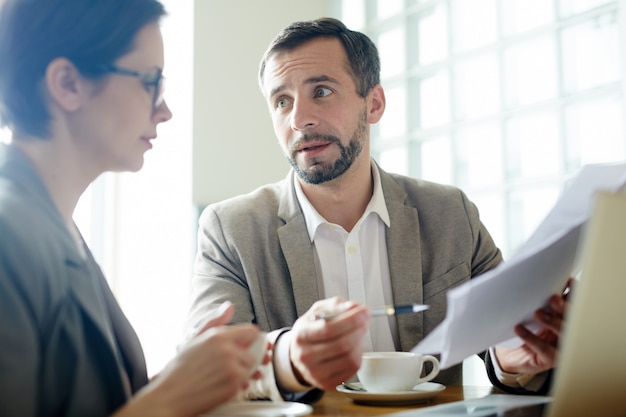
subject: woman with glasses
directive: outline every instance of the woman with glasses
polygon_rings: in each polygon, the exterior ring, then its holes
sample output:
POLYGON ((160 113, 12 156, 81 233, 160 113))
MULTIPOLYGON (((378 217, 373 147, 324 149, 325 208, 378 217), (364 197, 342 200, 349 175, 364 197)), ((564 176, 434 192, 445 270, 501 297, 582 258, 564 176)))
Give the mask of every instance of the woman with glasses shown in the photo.
POLYGON ((0 0, 0 122, 12 130, 12 143, 0 145, 0 416, 197 416, 236 396, 255 375, 253 354, 247 351, 260 333, 254 325, 225 326, 233 315, 233 307, 226 304, 157 376, 148 381, 143 353, 138 338, 114 298, 101 271, 72 220, 73 209, 89 184, 105 171, 138 171, 143 165, 145 152, 152 148, 157 126, 173 116, 163 98, 163 44, 158 23, 164 12, 163 6, 155 0, 0 0))

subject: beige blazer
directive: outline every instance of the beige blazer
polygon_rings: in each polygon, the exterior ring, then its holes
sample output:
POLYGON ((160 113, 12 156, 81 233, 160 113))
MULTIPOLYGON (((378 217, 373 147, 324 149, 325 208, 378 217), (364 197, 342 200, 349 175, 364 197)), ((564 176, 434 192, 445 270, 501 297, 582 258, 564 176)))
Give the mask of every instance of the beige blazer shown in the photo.
MULTIPOLYGON (((199 223, 198 246, 193 283, 193 302, 187 326, 188 330, 204 321, 207 313, 227 299, 236 305, 236 322, 254 322, 266 331, 288 327, 316 301, 322 298, 318 291, 312 246, 294 189, 294 174, 292 170, 283 181, 261 187, 251 193, 208 206, 202 212, 199 223)), ((399 316, 397 322, 401 350, 410 350, 446 317, 446 291, 501 263, 501 253, 480 220, 477 209, 460 190, 454 187, 387 173, 379 168, 382 186, 390 218, 390 226, 386 231, 391 283, 394 303, 424 303, 432 306, 423 314, 399 316)), ((441 372, 436 381, 448 384, 461 384, 460 366, 441 372)))

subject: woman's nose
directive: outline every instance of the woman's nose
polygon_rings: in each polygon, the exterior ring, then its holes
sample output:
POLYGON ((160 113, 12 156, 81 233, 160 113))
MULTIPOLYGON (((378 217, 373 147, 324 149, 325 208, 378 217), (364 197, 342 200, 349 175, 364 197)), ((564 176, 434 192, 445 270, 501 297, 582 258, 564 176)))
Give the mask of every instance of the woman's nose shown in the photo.
POLYGON ((153 114, 153 118, 155 118, 156 123, 160 123, 165 122, 171 119, 173 115, 170 109, 167 104, 166 100, 163 100, 163 101, 155 110, 153 114))

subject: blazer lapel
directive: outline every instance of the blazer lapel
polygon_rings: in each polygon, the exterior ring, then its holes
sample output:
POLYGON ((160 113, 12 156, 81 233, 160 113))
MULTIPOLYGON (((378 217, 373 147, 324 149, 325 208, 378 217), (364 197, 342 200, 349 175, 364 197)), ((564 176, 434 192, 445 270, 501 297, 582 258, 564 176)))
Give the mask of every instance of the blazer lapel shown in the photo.
POLYGON ((295 174, 291 170, 286 180, 287 187, 284 188, 279 207, 278 216, 286 223, 278 230, 279 242, 289 270, 295 303, 298 317, 304 314, 320 297, 317 286, 315 266, 311 244, 302 212, 296 197, 293 183, 295 174))
MULTIPOLYGON (((89 252, 87 260, 81 259, 75 251, 68 251, 67 261, 69 286, 75 300, 85 314, 85 318, 91 322, 95 331, 99 332, 106 343, 106 351, 111 352, 110 360, 116 364, 110 370, 119 380, 119 386, 125 387, 123 398, 128 398, 131 394, 131 388, 127 378, 125 365, 119 348, 102 289, 98 280, 106 280, 89 252)), ((100 345, 99 350, 104 353, 104 347, 100 345)), ((103 361, 107 360, 103 357, 103 361)))
POLYGON ((140 342, 136 333, 127 319, 116 300, 104 277, 100 281, 100 285, 105 303, 109 312, 112 328, 121 358, 120 358, 131 387, 131 392, 135 392, 148 383, 146 362, 140 342))
MULTIPOLYGON (((391 176, 379 168, 382 186, 390 218, 390 226, 387 230, 386 236, 392 291, 395 304, 423 303, 422 269, 419 219, 417 210, 413 207, 405 205, 406 194, 395 182, 391 176)), ((400 336, 400 348, 405 351, 412 349, 423 337, 423 313, 415 315, 400 315, 396 317, 400 336)))
POLYGON ((106 320, 108 316, 103 297, 96 281, 93 276, 99 272, 98 267, 93 263, 82 259, 75 250, 68 250, 66 262, 69 271, 68 276, 70 283, 70 287, 75 299, 91 321, 95 324, 99 331, 102 332, 105 338, 112 348, 115 344, 111 327, 106 320))

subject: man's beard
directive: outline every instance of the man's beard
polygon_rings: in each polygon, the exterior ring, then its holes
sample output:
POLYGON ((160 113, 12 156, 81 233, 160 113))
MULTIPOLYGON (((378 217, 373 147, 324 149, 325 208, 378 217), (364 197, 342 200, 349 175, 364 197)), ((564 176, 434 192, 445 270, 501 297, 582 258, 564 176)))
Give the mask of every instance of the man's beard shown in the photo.
POLYGON ((354 131, 347 147, 342 145, 341 141, 337 136, 321 134, 306 134, 299 140, 293 144, 286 156, 290 164, 301 179, 307 183, 312 184, 321 184, 332 180, 339 177, 349 169, 362 151, 364 146, 364 136, 366 132, 366 113, 362 112, 357 128, 354 131), (325 163, 318 162, 313 157, 312 164, 309 168, 302 168, 298 166, 296 161, 297 149, 304 143, 312 142, 313 141, 322 141, 335 144, 339 147, 341 154, 337 161, 325 163))

